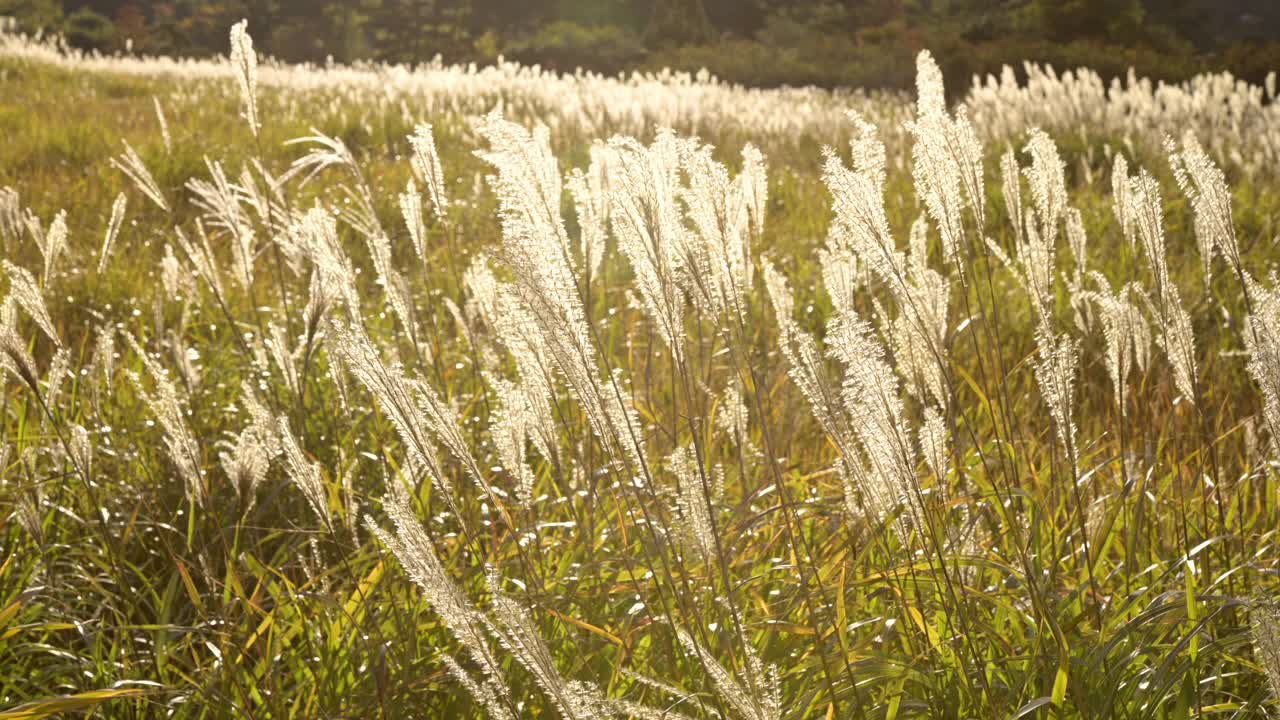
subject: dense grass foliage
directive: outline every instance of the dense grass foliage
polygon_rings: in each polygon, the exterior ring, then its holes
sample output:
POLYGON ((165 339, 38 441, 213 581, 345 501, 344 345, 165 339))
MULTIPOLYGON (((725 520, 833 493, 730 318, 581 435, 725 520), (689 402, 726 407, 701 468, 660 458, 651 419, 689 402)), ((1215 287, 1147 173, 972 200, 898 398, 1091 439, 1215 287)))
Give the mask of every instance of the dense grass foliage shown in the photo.
POLYGON ((508 74, 498 97, 463 70, 438 68, 422 83, 397 69, 258 68, 248 36, 233 31, 231 58, 216 66, 79 58, 12 43, 0 58, 0 241, 6 298, 0 318, 0 719, 86 712, 99 717, 592 717, 683 718, 1266 717, 1280 692, 1280 493, 1274 428, 1280 427, 1280 301, 1274 281, 1277 213, 1271 92, 1207 78, 1185 87, 1081 95, 1089 81, 1043 75, 1032 88, 985 86, 949 110, 933 60, 920 57, 918 97, 764 94, 676 76, 628 84, 565 79, 540 96, 535 75, 508 74))

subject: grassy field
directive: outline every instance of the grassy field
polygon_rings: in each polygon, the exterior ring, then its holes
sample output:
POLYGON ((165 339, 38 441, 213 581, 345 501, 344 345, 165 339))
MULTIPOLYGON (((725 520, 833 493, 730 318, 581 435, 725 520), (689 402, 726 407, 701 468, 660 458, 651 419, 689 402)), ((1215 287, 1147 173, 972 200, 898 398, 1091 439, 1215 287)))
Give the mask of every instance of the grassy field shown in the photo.
MULTIPOLYGON (((0 52, 0 210, 0 247, 8 296, 0 316, 0 719, 87 713, 90 717, 1068 718, 1263 717, 1280 709, 1280 488, 1272 430, 1280 418, 1280 300, 1273 285, 1280 192, 1258 149, 1280 130, 1270 119, 1235 124, 1203 109, 1198 142, 1083 123, 1046 134, 973 98, 974 127, 944 107, 924 59, 920 97, 807 95, 684 86, 721 110, 671 112, 673 134, 646 123, 659 90, 616 88, 591 101, 614 113, 588 127, 554 102, 516 96, 448 104, 429 94, 396 95, 398 74, 357 90, 299 69, 289 82, 238 83, 252 62, 181 71, 46 60, 0 52), (787 126, 847 102, 873 124, 787 126), (735 98, 753 113, 729 123, 735 98)), ((1260 89, 1232 89, 1270 109, 1260 89)))

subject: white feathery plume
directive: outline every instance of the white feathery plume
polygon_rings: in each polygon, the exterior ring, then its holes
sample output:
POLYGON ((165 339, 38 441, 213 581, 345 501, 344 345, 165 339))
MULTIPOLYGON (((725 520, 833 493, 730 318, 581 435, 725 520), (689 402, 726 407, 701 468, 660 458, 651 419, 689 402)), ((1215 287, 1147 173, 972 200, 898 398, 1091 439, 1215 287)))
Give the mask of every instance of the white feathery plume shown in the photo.
MULTIPOLYGON (((1098 308, 1106 345, 1105 362, 1118 402, 1123 396, 1123 387, 1130 372, 1135 366, 1142 372, 1147 366, 1151 341, 1149 327, 1141 311, 1127 298, 1137 290, 1129 285, 1112 295, 1106 277, 1096 272, 1091 274, 1099 288, 1098 292, 1084 291, 1083 297, 1093 302, 1098 308)), ((1122 417, 1126 414, 1126 407, 1122 404, 1119 408, 1122 417)))
POLYGON ((164 112, 162 106, 158 97, 153 96, 153 103, 155 112, 161 133, 162 140, 167 154, 172 154, 172 144, 169 126, 164 112))
POLYGON ((560 212, 561 184, 558 164, 549 144, 549 130, 539 126, 533 133, 493 112, 477 123, 477 129, 490 145, 490 149, 476 153, 498 171, 488 179, 498 197, 503 230, 503 260, 514 273, 525 294, 536 294, 540 304, 560 318, 566 332, 573 336, 575 344, 587 346, 589 334, 575 275, 575 265, 560 212))
POLYGON ((449 203, 445 188, 445 179, 433 135, 433 127, 429 124, 423 123, 416 126, 414 134, 408 137, 413 151, 412 167, 416 175, 423 181, 437 217, 443 220, 447 215, 449 203))
POLYGON ((1247 288, 1251 299, 1253 312, 1248 319, 1248 328, 1243 334, 1246 348, 1249 354, 1248 370, 1258 387, 1263 401, 1263 415, 1273 439, 1273 444, 1280 443, 1280 291, 1275 286, 1275 280, 1273 276, 1273 287, 1265 287, 1246 275, 1247 288))
POLYGON ((25 310, 54 345, 60 348, 63 346, 47 308, 43 294, 32 275, 25 269, 15 265, 7 260, 2 260, 2 265, 10 281, 10 298, 25 310))
POLYGON ((1137 242, 1137 237, 1131 205, 1132 201, 1129 195, 1131 183, 1128 173, 1128 164, 1124 156, 1117 152, 1112 171, 1112 184, 1113 206, 1114 213, 1121 226, 1123 234, 1131 250, 1135 249, 1137 242))
POLYGON ((388 366, 384 364, 366 334, 355 326, 344 326, 335 322, 326 337, 331 344, 331 352, 342 360, 343 365, 375 398, 396 429, 405 447, 411 467, 426 469, 452 511, 458 513, 451 480, 445 472, 437 451, 429 435, 431 424, 418 400, 415 383, 406 377, 399 366, 388 366))
POLYGON ((1050 322, 1053 300, 1054 267, 1055 255, 1054 248, 1040 232, 1035 223, 1028 222, 1017 247, 1015 259, 1010 259, 995 241, 987 237, 987 248, 1008 268, 1033 301, 1039 323, 1047 326, 1050 322))
POLYGON ((394 524, 394 534, 380 527, 369 517, 364 518, 366 525, 395 556, 411 579, 418 585, 427 601, 481 670, 479 680, 473 678, 453 662, 454 673, 470 679, 465 685, 474 693, 480 690, 476 697, 496 720, 516 720, 499 698, 509 700, 512 696, 500 664, 483 632, 488 623, 450 576, 436 552, 432 541, 413 511, 401 476, 387 483, 387 494, 384 498, 384 510, 394 524))
POLYGON ((110 163, 126 175, 143 194, 165 212, 170 212, 170 207, 156 181, 138 154, 128 142, 124 141, 125 152, 118 158, 111 158, 110 163))
POLYGON ((681 194, 700 243, 697 251, 685 253, 689 259, 704 264, 707 272, 693 275, 688 285, 699 290, 709 309, 715 314, 725 309, 740 317, 745 313, 744 299, 751 287, 751 206, 761 200, 746 194, 758 195, 760 190, 743 185, 745 173, 731 179, 724 165, 715 160, 710 145, 694 149, 691 144, 681 160, 689 185, 681 194))
POLYGON ((726 704, 736 712, 740 720, 780 720, 783 715, 781 694, 776 667, 770 666, 766 669, 752 647, 741 637, 741 647, 750 681, 747 685, 742 683, 713 656, 710 651, 702 646, 683 628, 677 628, 677 636, 689 653, 697 657, 710 678, 717 693, 726 704))
POLYGON ((499 200, 504 240, 504 251, 512 257, 505 258, 518 274, 525 273, 549 294, 564 294, 557 304, 562 306, 573 301, 580 302, 573 273, 575 269, 566 231, 560 213, 562 189, 558 163, 550 147, 549 130, 541 125, 531 133, 523 127, 503 119, 499 113, 491 113, 477 122, 476 129, 490 144, 490 150, 477 151, 477 155, 499 171, 489 179, 499 200))
POLYGON ((97 270, 98 274, 105 272, 110 256, 123 221, 127 203, 125 193, 119 193, 114 201, 111 214, 101 251, 97 270))
POLYGON ((986 219, 986 201, 984 159, 984 148, 967 115, 964 106, 957 109, 954 119, 948 129, 948 139, 952 150, 955 155, 962 188, 967 204, 973 213, 976 225, 980 232, 984 228, 986 219))
POLYGON ((332 522, 327 505, 327 493, 323 482, 320 464, 307 458, 290 430, 287 417, 282 416, 277 419, 279 439, 283 453, 287 474, 293 482, 301 491, 310 506, 326 529, 332 531, 332 522))
POLYGON ((279 370, 285 385, 289 392, 296 395, 300 390, 300 377, 295 361, 295 353, 291 350, 284 328, 268 321, 266 336, 262 340, 273 361, 279 370))
POLYGON ((965 207, 970 207, 979 230, 985 223, 985 195, 983 175, 983 148, 963 109, 958 110, 954 119, 948 115, 945 102, 945 90, 940 69, 927 50, 917 56, 917 118, 906 126, 913 139, 913 177, 930 216, 939 228, 948 261, 958 261, 964 231, 962 214, 965 207))
MULTIPOLYGON (((849 392, 843 395, 835 390, 828 378, 821 354, 813 338, 799 328, 792 318, 794 302, 784 277, 766 260, 762 260, 765 283, 777 317, 781 349, 788 363, 789 374, 809 403, 812 413, 827 433, 840 452, 841 457, 836 467, 843 486, 846 511, 852 518, 869 514, 874 521, 888 516, 902 498, 889 473, 868 472, 863 462, 860 448, 864 439, 859 435, 846 398, 856 400, 856 391, 850 383, 846 388, 849 392)), ((880 460, 890 460, 887 470, 895 477, 902 479, 896 469, 898 464, 881 452, 880 460)), ((856 408, 862 416, 877 408, 869 403, 856 408)), ((872 432, 872 437, 888 438, 865 426, 861 431, 872 432)), ((880 443, 876 448, 892 454, 892 448, 880 443)), ((886 365, 882 362, 869 364, 874 368, 885 369, 886 365)), ((890 400, 892 406, 895 401, 900 412, 901 402, 890 400)), ((849 367, 851 373, 860 364, 849 367)), ((859 420, 865 424, 865 416, 859 420)))
MULTIPOLYGON (((788 374, 809 403, 812 413, 837 446, 845 462, 854 466, 857 452, 847 413, 830 381, 820 352, 813 338, 798 327, 793 319, 794 301, 784 276, 776 270, 768 260, 761 258, 765 286, 774 309, 779 331, 779 345, 788 365, 788 374)), ((842 471, 842 478, 845 482, 845 497, 851 514, 857 514, 852 485, 847 484, 854 479, 842 471)))
MULTIPOLYGON (((928 267, 927 244, 927 221, 922 216, 912 225, 908 265, 909 281, 901 290, 896 299, 899 307, 899 316, 890 325, 888 334, 893 346, 896 361, 908 383, 908 392, 922 401, 926 401, 926 393, 931 394, 936 402, 944 407, 949 403, 944 366, 946 361, 950 284, 944 276, 928 267)), ((845 312, 855 312, 851 306, 845 312)))
POLYGON ((852 114, 857 132, 851 144, 853 168, 846 167, 835 152, 829 148, 824 150, 823 179, 832 195, 834 216, 830 229, 829 248, 834 252, 847 249, 867 268, 890 287, 895 294, 901 294, 907 273, 906 258, 896 247, 888 222, 883 196, 885 177, 885 149, 878 137, 874 126, 852 114))
POLYGON ((33 358, 24 339, 19 335, 14 325, 14 314, 11 310, 13 301, 11 295, 6 298, 4 306, 5 311, 3 320, 0 324, 0 370, 10 372, 33 392, 39 395, 39 374, 33 358))
POLYGON ((484 677, 478 680, 467 671, 450 655, 443 655, 442 660, 451 676, 470 693, 473 698, 484 708, 486 713, 494 720, 515 720, 515 717, 499 697, 499 692, 508 691, 505 687, 496 682, 492 678, 484 677))
POLYGON ((1054 336, 1045 325, 1036 331, 1038 358, 1035 363, 1034 375, 1043 397, 1048 405, 1057 436, 1066 454, 1074 459, 1076 444, 1076 426, 1074 421, 1076 373, 1078 360, 1077 343, 1064 335, 1054 336))
POLYGON ((1065 181, 1065 166, 1059 155, 1056 145, 1048 135, 1038 128, 1033 130, 1024 151, 1031 156, 1032 164, 1024 171, 1028 180, 1040 233, 1051 252, 1057 238, 1058 226, 1066 209, 1068 199, 1065 181))
POLYGON ((345 143, 341 138, 327 135, 312 126, 310 135, 291 139, 283 143, 287 146, 309 144, 310 146, 305 154, 293 161, 290 166, 279 178, 279 182, 285 182, 306 173, 299 185, 305 187, 321 172, 330 167, 339 167, 347 169, 353 176, 358 176, 360 172, 359 165, 345 143))
POLYGON ((330 309, 338 301, 338 290, 326 281, 326 276, 318 271, 313 271, 310 276, 308 287, 308 301, 303 311, 305 346, 303 350, 303 359, 304 365, 315 350, 315 340, 323 335, 323 328, 330 309))
POLYGON ((754 145, 748 142, 741 151, 742 169, 737 178, 740 188, 740 194, 745 202, 750 221, 750 230, 753 237, 759 239, 763 234, 767 210, 768 182, 768 172, 764 154, 754 145))
POLYGON ((1068 208, 1065 212, 1065 221, 1066 237, 1075 262, 1074 272, 1072 280, 1074 287, 1078 289, 1083 286, 1083 278, 1087 270, 1087 236, 1082 214, 1077 208, 1068 208))
MULTIPOLYGON (((6 241, 16 241, 20 238, 26 224, 18 191, 11 187, 0 188, 0 240, 6 241)), ((0 248, 5 247, 1 243, 0 248)))
POLYGON ((244 116, 255 138, 259 135, 260 128, 258 114, 256 93, 257 87, 257 56, 254 50, 252 39, 247 31, 247 20, 242 20, 231 27, 230 34, 230 62, 238 84, 244 109, 244 116))
POLYGON ((498 294, 499 282, 489 265, 489 256, 483 252, 478 252, 472 259, 462 278, 463 287, 468 297, 467 308, 473 317, 478 317, 491 328, 496 328, 498 316, 498 294))
MULTIPOLYGON (((615 138, 610 145, 615 157, 610 167, 610 218, 619 249, 628 259, 635 273, 635 282, 645 309, 679 366, 683 361, 685 332, 684 328, 685 284, 696 276, 711 273, 705 247, 691 241, 677 203, 681 155, 688 151, 688 141, 679 140, 670 130, 663 130, 648 148, 631 138, 615 138)), ((716 297, 703 292, 703 299, 714 304, 716 297)))
POLYGON ((161 261, 161 283, 167 297, 172 298, 191 299, 196 291, 196 278, 180 260, 174 255, 172 244, 166 244, 164 248, 164 256, 161 261))
POLYGON ((240 386, 241 395, 240 400, 246 413, 250 420, 250 427, 257 435, 259 440, 264 446, 269 456, 273 458, 282 452, 279 441, 276 420, 260 398, 249 380, 243 380, 240 386))
POLYGON ((94 451, 92 441, 89 432, 79 424, 71 423, 69 448, 74 467, 85 477, 91 477, 94 451))
POLYGON ((922 117, 946 114, 945 86, 942 73, 931 53, 927 50, 922 50, 917 56, 916 62, 917 116, 922 117))
POLYGON ((1183 306, 1178 289, 1170 279, 1166 261, 1162 203, 1158 183, 1144 168, 1137 177, 1131 178, 1128 195, 1131 217, 1150 264, 1156 282, 1154 303, 1149 303, 1160 330, 1159 341, 1174 370, 1175 385, 1188 402, 1196 403, 1195 382, 1197 371, 1193 331, 1190 317, 1183 306))
MULTIPOLYGON (((1102 320, 1102 336, 1106 343, 1106 358, 1107 372, 1115 389, 1117 401, 1123 394, 1123 388, 1130 371, 1136 368, 1141 372, 1146 372, 1148 360, 1151 355, 1151 330, 1148 326, 1146 316, 1129 300, 1129 296, 1139 292, 1131 283, 1112 295, 1106 278, 1097 273, 1091 273, 1100 291, 1084 291, 1085 299, 1092 300, 1098 307, 1098 313, 1102 320)), ((1120 405, 1120 414, 1125 415, 1125 405, 1120 405)))
MULTIPOLYGON (((53 353, 46 375, 46 390, 43 398, 45 405, 54 412, 60 403, 63 384, 71 374, 70 361, 70 351, 65 348, 60 348, 53 353)), ((42 427, 46 427, 49 418, 46 414, 42 419, 42 427)))
POLYGON ((411 455, 417 453, 432 473, 443 476, 443 470, 433 450, 424 450, 432 445, 423 435, 423 429, 430 431, 450 452, 476 484, 489 495, 493 491, 470 450, 460 428, 460 424, 454 409, 440 398, 432 387, 423 381, 404 378, 399 369, 385 367, 365 332, 353 326, 341 331, 338 345, 348 365, 357 377, 388 411, 410 448, 411 455), (406 402, 413 407, 402 407, 406 402))
MULTIPOLYGON (((823 285, 827 292, 835 309, 842 312, 854 308, 856 293, 868 283, 867 273, 862 267, 856 255, 847 248, 836 248, 824 247, 819 250, 819 264, 821 268, 823 285)), ((829 246, 838 244, 829 240, 829 246)))
POLYGON ((135 353, 139 356, 152 379, 155 389, 153 393, 146 391, 139 376, 130 370, 129 375, 139 394, 156 419, 164 434, 164 442, 170 458, 184 482, 188 499, 202 506, 207 492, 200 465, 201 451, 185 420, 187 413, 186 401, 168 377, 168 373, 152 358, 131 334, 126 334, 126 339, 135 353))
POLYGON ((1170 284, 1166 259, 1166 248, 1163 224, 1163 207, 1158 182, 1147 170, 1141 169, 1138 175, 1130 179, 1127 196, 1130 219, 1155 275, 1157 294, 1162 303, 1166 287, 1170 284))
POLYGON ((566 178, 566 185, 573 199, 580 235, 579 241, 580 249, 579 254, 588 272, 593 276, 597 275, 603 259, 606 238, 606 220, 609 216, 608 198, 592 189, 592 175, 574 167, 566 178))
POLYGON ((61 210, 56 214, 47 231, 35 234, 35 239, 43 259, 43 270, 42 279, 44 286, 48 285, 53 275, 57 263, 67 248, 68 231, 65 210, 61 210))
POLYGON ((1011 149, 1002 158, 1003 191, 1010 218, 1015 228, 1015 258, 1011 259, 993 239, 986 238, 987 247, 1011 272, 1033 301, 1039 325, 1049 327, 1053 302, 1054 270, 1058 224, 1066 210, 1066 194, 1062 163, 1051 139, 1041 131, 1034 129, 1026 150, 1032 157, 1032 165, 1023 171, 1031 188, 1035 222, 1025 214, 1022 205, 1019 166, 1011 149))
POLYGON ((229 181, 221 164, 206 157, 205 161, 211 180, 190 179, 186 186, 196 197, 193 203, 202 209, 210 227, 223 230, 231 236, 233 275, 245 290, 252 288, 254 260, 256 256, 254 232, 248 217, 241 207, 241 198, 246 192, 229 181))
POLYGON ((1205 283, 1209 283, 1214 250, 1220 251, 1237 273, 1242 269, 1232 213, 1231 194, 1222 171, 1206 154, 1193 132, 1189 131, 1183 136, 1181 152, 1170 138, 1166 138, 1166 148, 1179 187, 1191 203, 1194 213, 1194 228, 1204 266, 1205 283))
POLYGON ((677 481, 678 488, 674 490, 674 503, 679 519, 678 525, 680 538, 687 554, 701 559, 710 560, 716 558, 716 541, 712 513, 713 503, 719 502, 724 487, 709 483, 705 490, 711 493, 709 497, 704 491, 702 476, 695 453, 687 447, 677 447, 667 457, 666 462, 670 471, 677 481))
POLYGON ((209 239, 201 220, 196 218, 196 229, 199 243, 192 242, 180 227, 174 226, 175 241, 191 263, 197 274, 208 286, 220 302, 225 302, 225 293, 220 274, 217 268, 217 262, 209 243, 209 239))
POLYGON ((533 677, 567 720, 595 720, 614 716, 611 703, 594 683, 573 680, 566 680, 556 667, 550 650, 538 629, 529 610, 501 591, 500 579, 495 570, 491 569, 488 574, 489 587, 493 600, 492 614, 495 619, 488 622, 490 629, 504 649, 508 650, 533 677))
POLYGON ((492 113, 477 124, 478 131, 489 141, 491 148, 477 154, 498 170, 489 180, 498 198, 503 228, 502 258, 515 276, 515 293, 538 335, 529 337, 538 353, 551 357, 574 398, 582 407, 594 432, 612 457, 630 459, 636 468, 646 467, 644 444, 634 410, 625 404, 618 375, 601 378, 597 365, 599 355, 593 344, 575 274, 573 258, 559 211, 561 188, 557 162, 550 149, 547 129, 541 126, 533 133, 492 113))
POLYGON ((962 253, 964 196, 962 192, 961 168, 948 138, 949 120, 943 115, 926 115, 908 126, 915 139, 912 149, 914 178, 917 190, 931 218, 939 229, 945 254, 949 261, 958 262, 962 253))
POLYGON ((1280 606, 1275 599, 1262 599, 1254 602, 1251 606, 1251 631, 1254 653, 1266 676, 1274 699, 1280 699, 1280 606))
POLYGON ((924 410, 924 416, 920 431, 920 443, 923 455, 925 460, 937 479, 940 487, 945 487, 946 478, 949 468, 949 435, 943 415, 935 407, 927 406, 924 410))
POLYGON ((1012 148, 1008 148, 1001 159, 1002 192, 1010 222, 1013 227, 1016 245, 1021 246, 1024 241, 1024 230, 1025 226, 1024 209, 1021 197, 1021 174, 1016 154, 1012 148))
MULTIPOLYGON (((908 511, 899 517, 897 524, 903 536, 924 518, 924 510, 920 503, 918 482, 915 469, 917 454, 912 442, 896 375, 886 358, 883 346, 875 339, 871 324, 854 314, 844 314, 833 319, 828 326, 827 353, 845 367, 842 396, 853 434, 869 467, 858 479, 864 502, 882 518, 894 507, 902 503, 908 511)), ((846 465, 855 465, 861 461, 848 456, 846 465)))
POLYGON ((1067 242, 1074 260, 1072 275, 1066 282, 1068 293, 1068 301, 1073 310, 1076 325, 1087 333, 1090 329, 1093 318, 1084 285, 1084 279, 1088 268, 1087 255, 1088 239, 1082 213, 1076 208, 1068 208, 1064 214, 1064 219, 1067 242))
POLYGON ((613 150, 603 142, 593 141, 590 151, 590 162, 585 172, 577 169, 571 171, 567 180, 567 186, 573 196, 580 232, 580 255, 589 273, 593 276, 598 274, 605 250, 606 230, 610 220, 610 186, 609 177, 614 156, 613 150))
POLYGON ((454 408, 438 396, 433 387, 424 381, 417 380, 412 382, 417 391, 418 403, 429 428, 439 441, 462 466, 477 486, 488 494, 494 494, 490 484, 478 465, 462 433, 460 421, 454 408))
POLYGON ((308 211, 293 228, 299 239, 299 243, 319 274, 324 296, 328 298, 341 297, 353 322, 362 322, 363 318, 360 308, 360 293, 355 284, 356 273, 350 259, 344 250, 338 235, 336 218, 324 209, 318 206, 308 211))
POLYGON ((533 431, 532 424, 536 421, 531 410, 528 395, 521 386, 499 376, 489 376, 488 381, 497 396, 498 406, 491 424, 491 431, 498 458, 507 474, 516 480, 516 497, 524 507, 532 506, 535 476, 527 461, 526 442, 533 431))
POLYGON ((256 503, 256 491, 266 477, 272 457, 269 447, 262 439, 260 431, 256 425, 251 424, 238 434, 233 442, 228 443, 228 450, 219 453, 219 461, 230 483, 246 512, 256 503))
POLYGON ((405 192, 398 196, 400 209, 416 254, 423 263, 427 263, 426 234, 426 228, 423 220, 421 198, 413 179, 411 177, 407 182, 405 192))
MULTIPOLYGON (((112 389, 115 367, 115 334, 111 326, 103 324, 96 328, 94 349, 90 362, 90 375, 101 373, 102 385, 109 393, 112 389)), ((93 382, 93 387, 97 388, 98 384, 93 382)))
POLYGON ((555 396, 554 367, 542 351, 542 336, 536 320, 519 301, 512 287, 506 285, 495 289, 494 308, 497 313, 486 319, 494 327, 515 363, 524 405, 529 415, 528 431, 540 454, 546 459, 554 459, 558 440, 552 409, 552 400, 555 396))
POLYGON ((733 444, 742 444, 745 448, 750 442, 748 435, 749 429, 749 411, 743 401, 741 393, 736 383, 730 383, 725 389, 719 401, 715 420, 717 428, 721 430, 733 444))
MULTIPOLYGON (((290 167, 281 177, 281 182, 305 172, 304 185, 326 168, 338 167, 346 170, 355 186, 340 184, 338 189, 345 196, 340 217, 365 239, 376 270, 378 283, 383 287, 387 302, 416 343, 417 333, 406 281, 392 266, 389 237, 375 209, 375 199, 359 165, 341 138, 327 136, 312 127, 313 135, 288 141, 288 145, 304 143, 313 144, 307 153, 293 162, 290 167)), ((336 229, 331 253, 341 257, 341 247, 336 244, 336 229)))
MULTIPOLYGON (((835 215, 830 229, 827 256, 836 266, 823 272, 838 310, 853 312, 852 295, 855 274, 848 253, 888 286, 899 308, 900 316, 895 329, 895 344, 903 353, 904 365, 942 400, 944 348, 949 298, 949 285, 943 276, 927 267, 926 226, 922 220, 913 225, 911 243, 913 251, 910 257, 898 250, 889 228, 883 198, 885 175, 885 150, 871 125, 852 115, 859 132, 852 143, 853 168, 846 168, 830 150, 826 151, 824 179, 833 196, 835 215)), ((958 243, 946 252, 958 252, 958 243)), ((943 243, 958 242, 958 235, 943 243)))

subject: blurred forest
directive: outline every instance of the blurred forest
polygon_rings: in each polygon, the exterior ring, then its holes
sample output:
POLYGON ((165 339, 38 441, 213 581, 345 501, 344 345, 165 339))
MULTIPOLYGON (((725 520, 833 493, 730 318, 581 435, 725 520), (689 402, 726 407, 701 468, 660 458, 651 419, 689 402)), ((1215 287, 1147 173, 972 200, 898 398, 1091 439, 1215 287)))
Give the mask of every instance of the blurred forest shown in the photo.
POLYGON ((1257 83, 1280 64, 1280 0, 828 0, 822 3, 793 0, 165 0, 0 0, 0 17, 11 17, 21 30, 62 33, 73 46, 107 52, 206 56, 227 51, 227 27, 244 16, 257 46, 264 53, 289 61, 346 62, 364 59, 406 63, 426 62, 439 55, 447 62, 491 63, 501 56, 566 72, 579 68, 605 73, 663 68, 707 69, 726 80, 757 86, 793 85, 907 87, 914 81, 914 53, 927 46, 935 52, 952 88, 966 88, 970 77, 1029 60, 1048 62, 1061 69, 1087 65, 1112 78, 1134 67, 1140 75, 1178 81, 1200 71, 1227 69, 1257 83))

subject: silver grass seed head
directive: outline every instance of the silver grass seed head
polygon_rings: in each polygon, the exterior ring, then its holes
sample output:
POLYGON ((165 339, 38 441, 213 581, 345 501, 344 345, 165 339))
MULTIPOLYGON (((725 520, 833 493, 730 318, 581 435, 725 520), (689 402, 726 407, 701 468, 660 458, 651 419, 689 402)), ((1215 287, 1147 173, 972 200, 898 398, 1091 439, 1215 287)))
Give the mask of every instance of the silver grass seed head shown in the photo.
POLYGON ((1068 198, 1065 180, 1065 166, 1052 139, 1039 128, 1031 130, 1031 136, 1024 150, 1031 157, 1032 163, 1025 171, 1031 191, 1033 204, 1044 240, 1051 248, 1057 236, 1058 225, 1067 207, 1068 198))
POLYGON ((122 191, 117 196, 113 204, 112 211, 103 242, 97 271, 100 275, 105 271, 122 224, 128 200, 122 191))
POLYGON ((47 308, 43 294, 32 273, 4 259, 0 263, 10 281, 9 297, 28 314, 41 330, 56 347, 61 348, 63 345, 47 308))
POLYGON ((412 165, 415 174, 423 181, 437 217, 442 219, 446 217, 449 205, 448 197, 445 191, 445 179, 438 153, 431 124, 422 123, 417 125, 409 140, 413 152, 412 165))
POLYGON ((408 230, 413 247, 420 261, 426 263, 427 259, 426 238, 426 228, 423 220, 421 199, 414 181, 411 177, 407 182, 405 190, 398 198, 403 219, 408 230))
POLYGON ((244 116, 254 137, 258 137, 260 130, 256 95, 257 89, 257 56, 254 50, 252 39, 247 31, 248 20, 242 20, 232 26, 230 32, 230 63, 240 91, 244 116))
POLYGON ((1223 172, 1206 153, 1191 130, 1182 135, 1181 151, 1171 138, 1166 138, 1165 147, 1179 187, 1191 203, 1194 213, 1194 228, 1204 264, 1206 283, 1209 279, 1214 251, 1220 252, 1238 273, 1242 269, 1232 211, 1232 197, 1223 172))
POLYGON ((1074 421, 1075 403, 1075 388, 1078 358, 1077 343, 1064 335, 1054 335, 1044 326, 1036 332, 1038 357, 1034 374, 1053 421, 1056 433, 1065 453, 1072 457, 1076 449, 1076 426, 1074 421))
POLYGON ((256 491, 266 477, 273 455, 257 426, 251 425, 240 432, 227 449, 219 454, 219 461, 233 489, 246 511, 256 503, 256 491))
POLYGON ((1271 691, 1273 699, 1280 699, 1280 605, 1275 598, 1255 600, 1250 610, 1253 644, 1255 655, 1264 672, 1271 687, 1271 691))
POLYGON ((287 474, 300 491, 326 530, 333 531, 332 519, 328 510, 327 495, 319 463, 308 459, 291 431, 286 417, 282 416, 277 419, 280 446, 283 452, 287 474))
POLYGON ((487 626, 480 613, 454 581, 437 554, 432 539, 413 511, 404 476, 398 473, 386 483, 387 493, 384 497, 384 510, 393 523, 394 531, 383 530, 371 517, 365 516, 365 525, 393 554, 413 581, 418 585, 426 599, 477 665, 500 697, 510 697, 501 667, 482 630, 487 626))
POLYGON ((60 210, 55 216, 46 232, 36 236, 44 262, 42 280, 43 284, 47 287, 53 277, 58 261, 67 249, 68 235, 68 230, 65 210, 60 210))
POLYGON ((118 158, 111 158, 110 163, 128 177, 139 191, 166 213, 170 212, 170 206, 158 184, 139 155, 128 142, 124 141, 124 153, 118 158))
POLYGON ((703 647, 684 628, 677 628, 677 637, 691 655, 697 657, 711 681, 714 689, 728 707, 733 709, 740 720, 780 720, 782 716, 782 706, 776 668, 765 668, 745 638, 740 637, 740 649, 745 658, 744 666, 748 677, 747 682, 742 682, 720 663, 709 650, 703 647))
POLYGON ((153 96, 153 100, 154 110, 161 133, 162 140, 165 147, 166 153, 172 153, 172 140, 166 116, 164 112, 159 97, 153 96))

